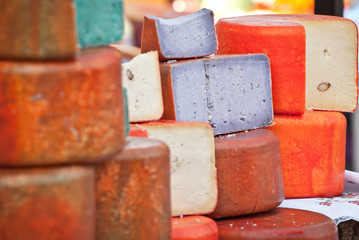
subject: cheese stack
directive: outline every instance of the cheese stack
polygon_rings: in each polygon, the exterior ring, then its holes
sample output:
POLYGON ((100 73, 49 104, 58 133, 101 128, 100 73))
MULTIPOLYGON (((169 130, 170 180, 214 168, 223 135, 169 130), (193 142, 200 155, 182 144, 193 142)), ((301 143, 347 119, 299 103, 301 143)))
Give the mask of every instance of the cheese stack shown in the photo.
POLYGON ((120 39, 122 35, 122 1, 111 0, 107 1, 56 0, 52 1, 6 0, 0 2, 3 10, 0 19, 0 60, 0 132, 0 149, 1 153, 0 162, 0 235, 2 240, 31 239, 95 239, 95 223, 96 219, 94 183, 94 169, 90 166, 75 166, 80 163, 91 163, 107 160, 122 150, 125 144, 125 129, 124 106, 121 78, 121 57, 117 51, 104 45, 120 39), (84 45, 94 47, 85 49, 84 45))
POLYGON ((216 26, 219 44, 217 54, 260 53, 267 53, 271 63, 275 117, 273 126, 267 128, 278 134, 280 141, 280 145, 285 194, 285 198, 304 197, 333 196, 342 193, 344 185, 346 121, 342 114, 329 111, 339 111, 354 112, 357 106, 358 91, 357 76, 357 29, 354 23, 347 19, 329 16, 309 15, 275 15, 258 15, 229 18, 219 20, 216 26), (327 112, 314 112, 307 110, 327 110, 327 112))

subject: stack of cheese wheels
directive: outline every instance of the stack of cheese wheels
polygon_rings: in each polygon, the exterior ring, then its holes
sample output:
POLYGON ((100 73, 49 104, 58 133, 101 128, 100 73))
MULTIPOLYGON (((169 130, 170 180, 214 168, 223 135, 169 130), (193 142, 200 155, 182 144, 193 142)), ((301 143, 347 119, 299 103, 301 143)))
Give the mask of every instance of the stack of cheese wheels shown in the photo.
POLYGON ((0 38, 0 189, 0 240, 39 239, 91 240, 96 239, 170 239, 171 227, 169 176, 169 149, 163 142, 147 139, 126 139, 125 118, 126 114, 121 76, 121 56, 117 50, 107 45, 121 40, 123 29, 122 1, 114 0, 68 0, 40 1, 5 0, 1 3, 3 12, 0 17, 2 34, 0 38))

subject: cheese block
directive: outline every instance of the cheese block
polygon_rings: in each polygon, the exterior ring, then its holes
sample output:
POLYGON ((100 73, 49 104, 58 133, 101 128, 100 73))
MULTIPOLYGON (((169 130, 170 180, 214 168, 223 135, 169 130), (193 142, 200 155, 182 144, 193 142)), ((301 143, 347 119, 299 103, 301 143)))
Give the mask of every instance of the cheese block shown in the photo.
POLYGON ((172 217, 172 236, 171 240, 218 240, 218 229, 217 225, 214 220, 203 216, 187 216, 183 217, 172 217))
POLYGON ((307 111, 303 116, 297 116, 275 115, 274 122, 276 124, 268 128, 278 135, 280 140, 280 147, 285 195, 286 198, 318 197, 332 197, 341 194, 344 188, 345 172, 346 121, 346 119, 343 114, 336 112, 307 111))
POLYGON ((214 27, 213 11, 206 9, 202 9, 194 13, 176 18, 168 19, 147 15, 144 18, 142 35, 141 50, 142 53, 157 50, 159 54, 160 61, 175 59, 181 59, 199 57, 213 54, 217 48, 216 37, 214 27))
POLYGON ((94 184, 94 173, 92 167, 85 167, 74 166, 70 167, 42 168, 32 168, 0 169, 0 240, 23 240, 56 239, 77 240, 82 239, 95 240, 95 200, 93 188, 94 184))
POLYGON ((268 212, 242 217, 233 218, 215 221, 217 222, 220 240, 235 240, 239 239, 248 240, 272 240, 293 240, 297 239, 304 240, 338 240, 338 230, 333 220, 322 214, 305 210, 282 208, 276 208, 276 209, 268 212))
POLYGON ((134 137, 148 137, 148 135, 147 130, 143 127, 142 127, 138 124, 130 124, 130 129, 129 136, 134 137))
POLYGON ((128 94, 129 120, 131 122, 140 122, 160 119, 163 113, 163 104, 161 86, 161 80, 158 56, 157 51, 153 51, 143 54, 141 54, 135 57, 129 62, 122 64, 122 78, 124 87, 127 88, 128 94))
POLYGON ((303 114, 305 110, 305 73, 306 47, 305 43, 306 36, 304 27, 301 24, 283 21, 276 21, 266 17, 257 16, 252 18, 236 17, 220 19, 216 25, 216 31, 218 39, 218 49, 216 54, 235 54, 264 53, 268 56, 270 60, 272 79, 273 107, 276 114, 303 114))
POLYGON ((108 160, 95 165, 95 169, 96 179, 95 183, 96 195, 96 233, 97 239, 105 240, 110 239, 145 240, 170 239, 171 229, 170 186, 170 154, 167 145, 157 140, 144 138, 128 138, 125 149, 116 156, 108 160))
POLYGON ((73 0, 38 0, 34 1, 26 0, 1 0, 0 31, 0 59, 69 59, 74 58, 77 51, 75 21, 75 10, 73 4, 73 0))
POLYGON ((260 129, 246 132, 217 136, 215 139, 215 156, 216 166, 218 173, 218 203, 216 209, 209 216, 213 218, 230 217, 251 214, 270 210, 278 206, 284 200, 284 192, 279 145, 279 139, 274 133, 268 130, 260 129))
POLYGON ((120 57, 115 49, 105 48, 83 50, 78 58, 73 61, 33 62, 27 61, 0 61, 0 153, 0 166, 31 166, 96 161, 104 159, 122 150, 125 140, 125 124, 121 77, 120 57))
POLYGON ((272 106, 269 61, 265 55, 261 54, 255 55, 217 56, 212 58, 166 63, 161 64, 162 90, 164 99, 165 109, 163 119, 175 119, 181 121, 198 121, 210 123, 214 129, 214 134, 220 134, 271 125, 272 117, 272 106))
POLYGON ((162 91, 164 102, 164 112, 163 119, 183 121, 189 121, 208 122, 213 128, 214 134, 222 134, 263 127, 271 125, 273 116, 270 70, 268 57, 262 54, 255 54, 253 55, 237 55, 217 56, 209 58, 166 63, 161 64, 161 69, 162 91))
MULTIPOLYGON (((306 109, 326 110, 352 112, 356 110, 358 99, 358 31, 355 23, 348 19, 334 16, 308 15, 294 15, 296 14, 282 15, 273 14, 260 17, 266 20, 274 20, 284 22, 292 22, 301 24, 305 28, 306 34, 306 109)), ((249 19, 258 18, 255 16, 245 16, 249 19)))
POLYGON ((124 30, 123 0, 73 0, 76 7, 76 23, 78 43, 81 48, 97 46, 103 46, 111 43, 115 43, 121 40, 124 30))
POLYGON ((75 57, 78 47, 86 47, 103 46, 112 43, 118 42, 122 38, 124 21, 123 16, 123 4, 122 0, 40 0, 33 1, 29 0, 2 0, 0 22, 0 59, 7 59, 34 60, 70 59, 75 57))
POLYGON ((172 216, 200 214, 207 214, 213 211, 217 202, 217 187, 215 161, 214 138, 211 126, 205 123, 195 122, 185 122, 166 121, 164 122, 154 122, 140 125, 147 129, 149 138, 160 139, 169 146, 171 154, 171 196, 172 216))

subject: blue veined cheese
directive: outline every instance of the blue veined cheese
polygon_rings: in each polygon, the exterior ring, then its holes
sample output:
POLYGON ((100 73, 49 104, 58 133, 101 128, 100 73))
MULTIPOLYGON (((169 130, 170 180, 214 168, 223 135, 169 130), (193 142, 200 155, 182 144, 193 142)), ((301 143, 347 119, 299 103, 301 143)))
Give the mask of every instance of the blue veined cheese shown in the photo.
POLYGON ((181 121, 185 121, 208 122, 213 128, 214 134, 222 134, 264 127, 272 124, 273 116, 273 109, 271 89, 271 80, 269 60, 267 56, 263 54, 253 54, 251 55, 225 55, 208 58, 161 64, 162 84, 165 109, 163 119, 171 119, 181 121))

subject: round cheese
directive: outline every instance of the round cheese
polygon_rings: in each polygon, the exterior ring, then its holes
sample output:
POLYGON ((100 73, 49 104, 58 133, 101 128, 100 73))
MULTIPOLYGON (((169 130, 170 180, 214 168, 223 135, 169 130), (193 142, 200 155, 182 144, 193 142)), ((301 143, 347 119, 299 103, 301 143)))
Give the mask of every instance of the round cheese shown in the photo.
POLYGON ((171 240, 218 240, 218 228, 214 220, 203 216, 186 216, 184 217, 176 217, 172 218, 172 236, 171 240))

